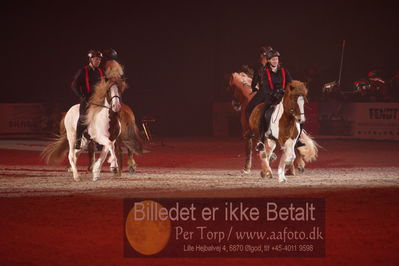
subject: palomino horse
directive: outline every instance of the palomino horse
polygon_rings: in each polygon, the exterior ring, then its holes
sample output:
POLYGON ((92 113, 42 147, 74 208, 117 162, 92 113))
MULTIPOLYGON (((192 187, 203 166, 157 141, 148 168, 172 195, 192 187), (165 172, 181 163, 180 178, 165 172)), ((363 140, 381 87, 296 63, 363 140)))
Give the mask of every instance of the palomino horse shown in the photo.
MULTIPOLYGON (((121 176, 123 164, 123 159, 122 148, 125 147, 128 153, 128 168, 130 174, 134 174, 136 170, 137 165, 134 159, 133 155, 138 155, 143 153, 143 141, 141 137, 141 134, 135 122, 135 117, 133 112, 131 108, 126 104, 122 104, 120 112, 121 133, 116 140, 115 145, 115 149, 118 162, 118 171, 114 173, 118 176, 121 176)), ((90 162, 89 166, 89 170, 91 170, 93 165, 95 162, 95 154, 94 145, 88 145, 88 154, 90 162)))
MULTIPOLYGON (((318 150, 317 145, 313 139, 303 130, 299 137, 300 123, 305 122, 304 103, 307 94, 307 90, 304 84, 298 81, 294 81, 288 84, 282 101, 276 106, 271 119, 270 125, 266 133, 265 150, 259 152, 262 168, 261 177, 272 177, 272 172, 269 163, 270 158, 276 146, 276 141, 280 144, 283 154, 280 160, 278 171, 279 181, 286 181, 285 172, 287 165, 289 174, 295 174, 294 164, 294 160, 299 169, 303 171, 306 162, 310 162, 316 159, 318 150), (295 149, 295 144, 298 138, 306 145, 295 149)), ((246 141, 246 160, 244 169, 244 173, 249 173, 252 165, 252 138, 259 134, 258 126, 260 113, 263 107, 263 103, 255 107, 251 114, 249 122, 246 117, 245 110, 252 97, 250 84, 252 80, 249 76, 244 73, 232 73, 229 79, 229 88, 233 90, 233 95, 236 109, 241 109, 241 122, 243 134, 246 141), (240 102, 240 106, 236 103, 240 102)))
MULTIPOLYGON (((87 130, 92 140, 103 146, 100 157, 94 164, 92 168, 93 180, 98 180, 103 162, 110 151, 110 160, 111 168, 118 169, 118 163, 115 151, 115 142, 121 131, 121 126, 119 118, 119 112, 121 108, 120 96, 128 85, 121 79, 123 72, 122 67, 115 61, 108 61, 106 65, 106 74, 107 80, 103 80, 96 85, 96 89, 89 102, 89 106, 86 117, 87 130)), ((54 142, 49 144, 42 152, 42 158, 49 164, 60 162, 64 157, 65 151, 69 148, 68 159, 73 173, 73 177, 76 181, 80 180, 76 165, 77 159, 84 147, 88 145, 89 141, 86 137, 82 137, 82 146, 80 150, 75 149, 76 137, 76 128, 79 115, 79 103, 69 109, 65 116, 63 125, 60 125, 60 135, 54 142)))

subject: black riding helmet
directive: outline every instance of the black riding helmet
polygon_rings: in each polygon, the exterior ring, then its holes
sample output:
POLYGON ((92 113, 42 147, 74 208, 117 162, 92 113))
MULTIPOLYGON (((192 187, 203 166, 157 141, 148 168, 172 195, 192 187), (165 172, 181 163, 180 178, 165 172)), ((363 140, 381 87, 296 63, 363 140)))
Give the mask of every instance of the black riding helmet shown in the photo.
POLYGON ((115 49, 111 48, 103 50, 104 57, 108 60, 117 60, 118 56, 118 55, 115 49))
POLYGON ((96 57, 103 58, 103 54, 100 51, 92 49, 92 51, 91 49, 88 53, 88 58, 90 59, 96 57))
POLYGON ((281 54, 277 51, 273 49, 271 49, 267 51, 266 54, 266 59, 268 60, 272 58, 277 56, 278 58, 280 55, 281 54))
POLYGON ((262 56, 266 56, 268 55, 266 54, 274 49, 270 46, 265 46, 267 45, 260 47, 260 55, 262 56))

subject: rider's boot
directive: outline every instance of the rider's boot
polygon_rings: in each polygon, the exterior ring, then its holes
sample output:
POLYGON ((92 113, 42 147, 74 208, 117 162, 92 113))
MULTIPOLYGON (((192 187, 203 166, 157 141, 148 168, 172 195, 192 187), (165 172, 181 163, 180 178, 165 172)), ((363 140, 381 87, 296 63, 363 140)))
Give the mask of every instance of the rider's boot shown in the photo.
POLYGON ((265 143, 265 129, 269 127, 269 122, 265 117, 265 113, 267 109, 268 111, 269 105, 265 104, 262 110, 259 120, 259 140, 255 148, 257 152, 264 150, 265 148, 264 141, 265 143))
POLYGON ((85 129, 85 126, 81 120, 80 122, 80 117, 77 124, 76 136, 76 140, 75 149, 80 149, 81 147, 81 142, 83 133, 85 129))

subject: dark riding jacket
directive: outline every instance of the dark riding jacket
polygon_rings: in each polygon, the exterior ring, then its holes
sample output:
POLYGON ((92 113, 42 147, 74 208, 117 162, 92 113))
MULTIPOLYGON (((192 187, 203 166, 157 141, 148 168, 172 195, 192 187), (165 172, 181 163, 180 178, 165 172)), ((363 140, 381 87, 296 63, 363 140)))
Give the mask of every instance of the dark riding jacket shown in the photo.
POLYGON ((78 71, 75 76, 72 82, 72 89, 77 96, 82 100, 84 100, 88 101, 89 99, 92 95, 95 89, 95 86, 104 76, 103 70, 100 68, 92 68, 91 66, 87 65, 78 71))
POLYGON ((272 71, 268 64, 266 66, 259 64, 257 69, 254 74, 251 86, 252 90, 257 92, 256 94, 249 103, 246 109, 246 115, 248 119, 252 111, 255 106, 261 103, 265 103, 264 111, 272 105, 278 103, 284 95, 284 90, 283 85, 288 83, 292 81, 292 78, 289 72, 284 67, 284 74, 280 66, 276 72, 272 71), (259 87, 259 91, 256 87, 257 84, 259 87))
MULTIPOLYGON (((254 73, 251 86, 252 90, 255 91, 257 90, 256 86, 258 85, 259 89, 259 92, 266 93, 273 93, 273 90, 279 90, 283 89, 283 83, 284 79, 281 66, 278 68, 276 72, 273 72, 269 66, 269 65, 264 66, 264 65, 259 64, 258 69, 254 73), (268 72, 270 75, 271 81, 269 80, 268 72), (273 87, 272 89, 271 86, 270 81, 273 87)), ((284 68, 285 74, 285 85, 293 80, 288 70, 284 68)))

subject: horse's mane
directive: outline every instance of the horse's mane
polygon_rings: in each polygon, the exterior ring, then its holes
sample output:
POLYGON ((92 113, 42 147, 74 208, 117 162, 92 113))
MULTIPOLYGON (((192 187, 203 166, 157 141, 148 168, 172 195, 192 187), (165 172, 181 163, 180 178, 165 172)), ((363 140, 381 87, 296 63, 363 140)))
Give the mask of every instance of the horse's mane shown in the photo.
POLYGON ((92 121, 95 114, 99 112, 103 107, 105 98, 110 87, 115 84, 118 88, 121 95, 127 87, 126 83, 122 76, 123 76, 123 68, 116 60, 111 60, 106 63, 105 68, 105 75, 106 79, 103 79, 95 85, 95 91, 91 97, 90 96, 89 105, 86 118, 86 124, 88 124, 92 121))
POLYGON ((247 65, 242 65, 241 67, 241 71, 245 73, 246 75, 252 79, 254 74, 254 69, 251 68, 247 65))
POLYGON ((288 90, 285 90, 289 92, 289 95, 294 96, 292 95, 305 96, 306 98, 308 91, 308 90, 303 82, 296 80, 292 80, 288 85, 288 90))
POLYGON ((108 79, 117 79, 122 77, 124 73, 123 68, 123 66, 119 64, 116 60, 110 60, 106 62, 105 67, 105 74, 108 79))

